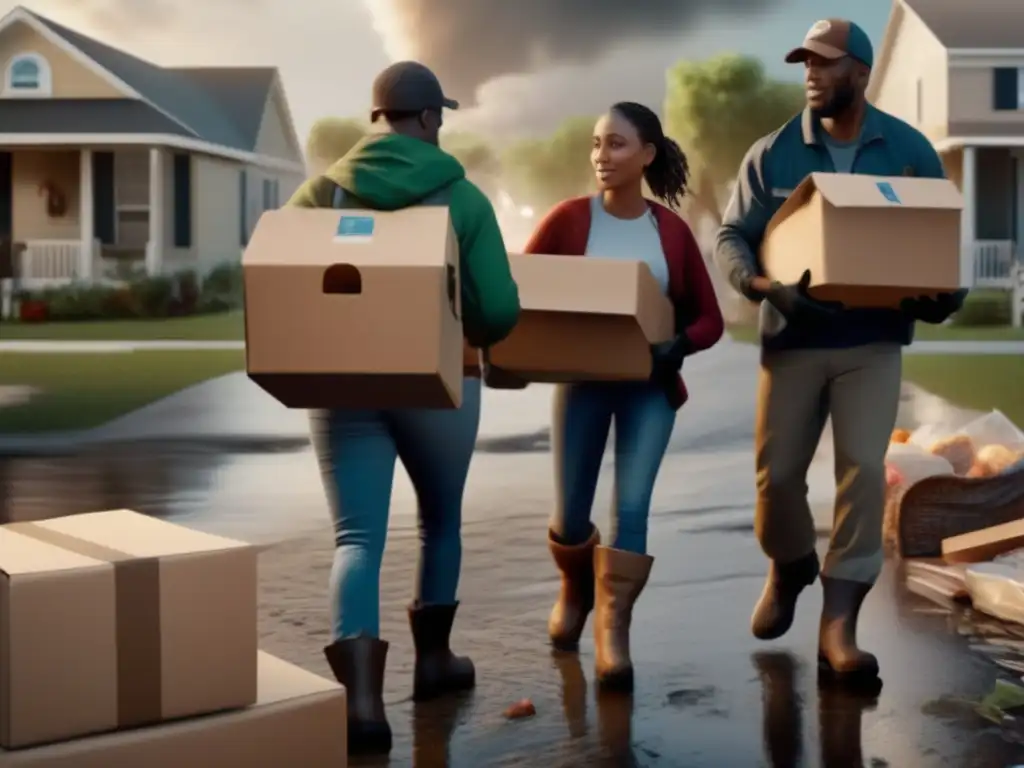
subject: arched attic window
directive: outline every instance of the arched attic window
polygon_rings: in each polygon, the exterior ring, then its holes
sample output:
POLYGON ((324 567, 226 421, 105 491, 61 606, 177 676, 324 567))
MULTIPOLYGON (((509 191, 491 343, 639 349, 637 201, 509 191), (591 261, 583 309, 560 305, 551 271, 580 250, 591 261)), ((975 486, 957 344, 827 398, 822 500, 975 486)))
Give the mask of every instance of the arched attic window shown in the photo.
POLYGON ((10 98, 20 98, 47 97, 51 95, 52 87, 51 71, 48 62, 41 55, 34 53, 24 53, 14 56, 9 62, 5 74, 4 95, 10 98))

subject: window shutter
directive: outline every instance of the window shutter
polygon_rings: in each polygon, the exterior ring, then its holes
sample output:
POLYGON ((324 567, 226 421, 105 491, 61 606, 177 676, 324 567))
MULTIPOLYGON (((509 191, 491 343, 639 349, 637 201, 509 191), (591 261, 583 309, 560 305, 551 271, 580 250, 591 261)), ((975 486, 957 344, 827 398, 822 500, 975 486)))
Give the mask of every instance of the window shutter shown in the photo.
POLYGON ((113 244, 115 240, 115 200, 114 177, 114 153, 94 151, 92 155, 93 207, 93 215, 94 235, 102 244, 113 244))
POLYGON ((247 198, 248 184, 247 172, 243 169, 239 175, 239 194, 240 228, 240 244, 243 248, 248 245, 249 235, 247 225, 247 212, 248 202, 247 198))
POLYGON ((1020 109, 1018 94, 1019 72, 1017 68, 1004 67, 993 69, 993 109, 999 111, 1012 111, 1020 109))
POLYGON ((191 198, 192 186, 191 181, 192 159, 189 154, 175 154, 173 164, 174 220, 174 246, 178 248, 189 248, 192 244, 192 215, 191 198))

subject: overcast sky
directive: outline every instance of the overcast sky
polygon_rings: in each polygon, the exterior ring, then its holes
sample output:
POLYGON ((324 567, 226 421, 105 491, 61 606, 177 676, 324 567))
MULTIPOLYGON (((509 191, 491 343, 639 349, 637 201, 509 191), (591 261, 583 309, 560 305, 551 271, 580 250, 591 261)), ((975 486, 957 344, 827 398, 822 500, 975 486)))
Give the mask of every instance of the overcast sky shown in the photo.
MULTIPOLYGON (((403 57, 416 50, 392 12, 395 7, 416 5, 414 0, 114 0, 36 0, 27 4, 32 9, 124 50, 162 65, 275 65, 281 70, 299 136, 304 137, 312 121, 324 115, 359 116, 367 112, 370 84, 375 74, 394 57, 403 57)), ((545 49, 540 73, 492 78, 477 91, 479 106, 459 112, 460 126, 495 133, 543 133, 571 115, 593 114, 617 100, 636 100, 660 109, 666 67, 680 59, 698 60, 723 52, 739 52, 763 58, 774 76, 798 78, 800 71, 781 62, 784 52, 798 43, 815 19, 857 12, 854 18, 879 46, 891 0, 763 0, 772 10, 758 15, 718 16, 683 25, 677 34, 662 33, 651 39, 627 39, 602 45, 598 60, 583 66, 557 65, 558 54, 545 49)), ((0 11, 6 12, 17 4, 0 0, 0 11)), ((475 44, 473 39, 465 41, 467 51, 475 44)), ((422 0, 439 4, 456 0, 422 0)))

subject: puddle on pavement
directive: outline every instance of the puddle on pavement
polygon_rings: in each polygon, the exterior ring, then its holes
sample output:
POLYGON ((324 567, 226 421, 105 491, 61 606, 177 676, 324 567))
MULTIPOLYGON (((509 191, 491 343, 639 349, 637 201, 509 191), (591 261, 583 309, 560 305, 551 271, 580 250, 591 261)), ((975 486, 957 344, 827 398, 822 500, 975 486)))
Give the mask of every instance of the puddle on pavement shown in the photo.
MULTIPOLYGON (((962 697, 983 696, 997 671, 995 665, 967 647, 984 641, 905 593, 889 579, 865 608, 864 641, 880 651, 889 680, 877 709, 849 699, 821 697, 804 659, 812 658, 818 594, 810 594, 801 606, 801 625, 776 650, 794 654, 792 663, 761 665, 750 654, 762 649, 746 633, 748 606, 759 590, 763 565, 749 526, 753 491, 749 410, 695 409, 683 414, 656 488, 652 521, 652 551, 659 561, 644 601, 638 606, 634 642, 643 659, 636 698, 595 696, 591 679, 592 645, 584 643, 585 659, 554 661, 545 673, 559 683, 554 698, 537 700, 538 716, 513 724, 479 710, 473 700, 404 707, 395 721, 408 743, 389 765, 401 765, 412 744, 413 766, 561 765, 660 766, 698 768, 738 765, 931 768, 1001 768, 1024 761, 1019 749, 976 720, 952 718, 940 707, 922 707, 950 692, 962 697), (688 618, 685 637, 657 629, 672 615, 688 618)), ((263 543, 325 529, 328 524, 317 464, 309 450, 232 454, 194 447, 146 445, 112 447, 68 458, 0 459, 0 513, 8 519, 33 519, 126 506, 203 530, 263 543)), ((525 424, 518 414, 503 413, 526 434, 495 428, 483 436, 472 468, 465 506, 466 528, 517 515, 545 515, 551 506, 553 475, 543 417, 525 424)), ((396 477, 392 526, 414 526, 414 496, 401 470, 396 477)), ((611 495, 610 473, 604 471, 595 504, 595 522, 603 525, 611 495)), ((825 498, 831 492, 827 448, 813 483, 825 498)), ((542 573, 543 589, 522 586, 520 594, 540 597, 552 590, 554 573, 542 573)), ((720 388, 696 378, 695 399, 720 388)), ((492 686, 502 670, 484 670, 492 686)), ((832 514, 822 501, 823 526, 832 514)))

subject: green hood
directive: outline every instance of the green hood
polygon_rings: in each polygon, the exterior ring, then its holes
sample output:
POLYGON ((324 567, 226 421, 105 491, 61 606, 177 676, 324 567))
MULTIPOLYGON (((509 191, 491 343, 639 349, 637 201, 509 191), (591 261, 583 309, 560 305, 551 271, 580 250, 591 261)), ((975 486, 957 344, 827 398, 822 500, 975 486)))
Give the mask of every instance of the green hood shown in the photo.
POLYGON ((464 178, 466 173, 458 161, 435 145, 416 139, 395 134, 380 134, 366 137, 356 144, 346 155, 331 166, 325 174, 328 178, 372 208, 379 210, 395 210, 415 205, 438 190, 464 178))

